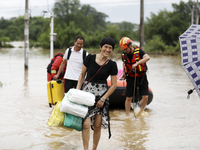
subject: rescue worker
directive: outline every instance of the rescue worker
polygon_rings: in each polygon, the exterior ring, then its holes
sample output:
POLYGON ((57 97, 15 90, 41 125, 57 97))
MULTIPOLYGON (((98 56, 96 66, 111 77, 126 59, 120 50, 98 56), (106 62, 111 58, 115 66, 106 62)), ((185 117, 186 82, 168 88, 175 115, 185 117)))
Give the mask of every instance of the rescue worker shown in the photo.
POLYGON ((150 58, 148 54, 147 54, 141 49, 137 47, 132 47, 132 41, 131 39, 127 37, 123 37, 119 42, 121 50, 123 50, 122 59, 124 67, 124 72, 123 70, 122 78, 126 79, 127 84, 126 89, 126 95, 125 108, 126 116, 129 116, 130 111, 131 107, 131 102, 134 94, 134 89, 137 89, 133 87, 137 85, 136 84, 136 80, 139 84, 137 86, 139 86, 139 92, 141 96, 142 94, 142 100, 141 98, 140 105, 141 105, 140 110, 137 115, 142 115, 143 112, 146 105, 148 101, 148 82, 146 72, 147 69, 146 62, 150 60, 150 58))
MULTIPOLYGON (((64 53, 59 53, 55 55, 52 59, 50 63, 47 67, 47 81, 50 81, 54 79, 54 77, 57 73, 59 69, 59 67, 63 60, 64 53)), ((61 72, 60 76, 57 78, 63 79, 64 73, 65 73, 66 65, 61 72)))

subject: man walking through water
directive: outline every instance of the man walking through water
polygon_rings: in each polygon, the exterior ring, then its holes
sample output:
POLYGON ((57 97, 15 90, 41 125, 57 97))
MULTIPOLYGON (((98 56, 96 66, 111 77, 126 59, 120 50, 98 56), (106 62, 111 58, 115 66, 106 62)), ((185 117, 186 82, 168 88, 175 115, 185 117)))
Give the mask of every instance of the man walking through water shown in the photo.
POLYGON ((133 97, 133 95, 135 99, 134 90, 135 88, 136 90, 136 81, 137 79, 139 90, 140 95, 142 95, 142 98, 140 102, 141 107, 140 110, 137 115, 142 115, 145 107, 148 101, 148 82, 146 72, 147 69, 146 62, 151 59, 150 58, 148 54, 147 54, 141 49, 137 47, 132 47, 132 41, 131 39, 127 37, 123 37, 120 41, 120 46, 121 50, 123 50, 122 58, 124 69, 122 76, 124 78, 126 78, 127 85, 126 88, 126 95, 125 108, 126 116, 129 116, 130 111, 131 107, 131 102, 133 97))
POLYGON ((55 74, 54 79, 58 79, 59 76, 61 72, 67 63, 67 66, 64 77, 65 81, 65 86, 64 84, 65 89, 65 93, 66 93, 72 88, 76 88, 78 81, 79 76, 82 70, 83 62, 84 59, 88 54, 89 53, 84 50, 83 51, 84 42, 85 42, 83 37, 79 36, 75 39, 74 46, 67 49, 63 58, 63 60, 56 75, 55 74))

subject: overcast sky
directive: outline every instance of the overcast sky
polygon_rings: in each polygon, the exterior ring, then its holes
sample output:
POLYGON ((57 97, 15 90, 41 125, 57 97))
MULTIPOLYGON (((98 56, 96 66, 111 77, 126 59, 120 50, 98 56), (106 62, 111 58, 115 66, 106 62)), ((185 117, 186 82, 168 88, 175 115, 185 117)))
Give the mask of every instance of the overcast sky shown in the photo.
MULTIPOLYGON (((104 13, 109 16, 105 21, 118 22, 126 21, 139 24, 140 20, 140 0, 87 0, 80 0, 81 5, 82 4, 88 4, 93 7, 98 11, 104 13)), ((4 17, 6 19, 13 17, 23 16, 25 11, 25 1, 27 0, 0 0, 0 17, 4 17)), ((146 19, 146 17, 150 17, 150 12, 157 14, 161 10, 173 11, 172 7, 172 3, 174 3, 179 4, 181 0, 144 0, 144 19, 146 19)), ((41 15, 43 10, 49 10, 51 11, 53 6, 56 1, 57 0, 29 0, 29 12, 31 16, 39 16, 41 15)), ((184 2, 188 2, 188 0, 183 0, 184 2)))

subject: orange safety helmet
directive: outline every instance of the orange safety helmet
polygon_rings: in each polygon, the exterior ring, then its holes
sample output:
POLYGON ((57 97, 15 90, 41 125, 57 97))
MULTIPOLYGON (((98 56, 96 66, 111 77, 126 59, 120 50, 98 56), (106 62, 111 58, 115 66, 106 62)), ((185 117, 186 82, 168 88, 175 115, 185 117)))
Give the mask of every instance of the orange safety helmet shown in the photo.
POLYGON ((120 41, 119 43, 121 50, 123 50, 127 48, 131 43, 132 45, 132 40, 129 40, 131 39, 127 37, 123 37, 120 41))

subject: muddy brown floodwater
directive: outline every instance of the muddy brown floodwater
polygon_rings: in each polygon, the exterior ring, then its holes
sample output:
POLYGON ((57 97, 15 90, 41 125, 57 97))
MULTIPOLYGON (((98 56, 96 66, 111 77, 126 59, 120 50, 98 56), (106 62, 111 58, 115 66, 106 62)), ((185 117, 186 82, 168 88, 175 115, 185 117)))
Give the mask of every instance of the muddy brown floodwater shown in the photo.
MULTIPOLYGON (((187 91, 193 88, 192 84, 180 65, 180 56, 156 56, 150 55, 151 59, 148 63, 149 70, 147 74, 150 88, 152 89, 154 95, 153 102, 145 108, 148 115, 135 119, 133 113, 131 119, 125 119, 125 113, 123 109, 116 109, 110 110, 112 138, 108 140, 108 131, 103 129, 98 149, 101 150, 196 150, 200 149, 200 99, 195 90, 188 100, 187 97, 187 91)), ((0 111, 0 149, 4 149, 37 150, 41 149, 50 150, 83 150, 81 132, 75 131, 71 131, 64 127, 50 127, 46 124, 51 114, 52 109, 48 104, 46 82, 47 84, 46 71, 46 65, 50 62, 49 51, 45 51, 40 49, 30 49, 29 58, 29 66, 28 70, 24 70, 24 48, 2 48, 0 51, 0 102, 1 106, 0 111)), ((121 60, 116 58, 119 70, 122 67, 121 60)), ((90 150, 92 145, 92 131, 91 129, 90 150)), ((114 57, 119 58, 118 56, 114 57)))

